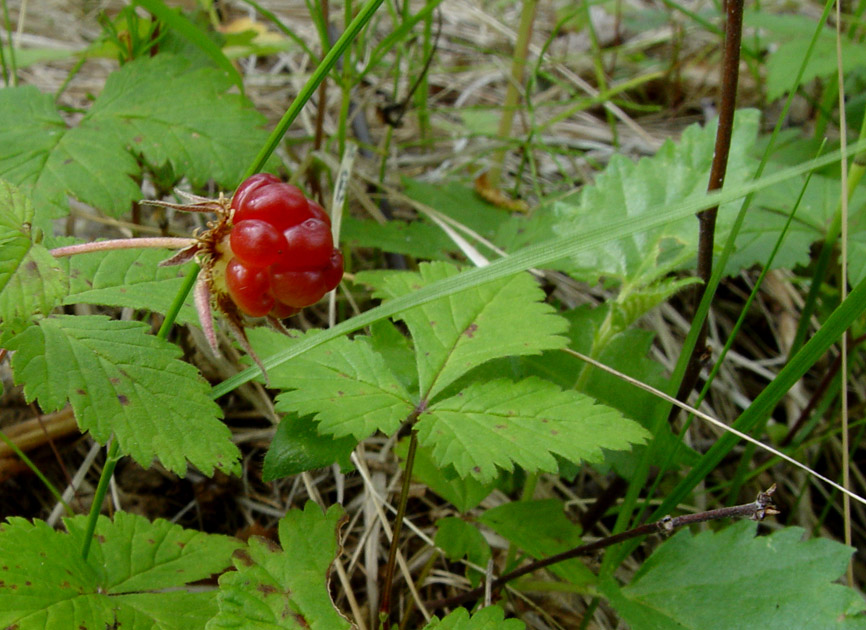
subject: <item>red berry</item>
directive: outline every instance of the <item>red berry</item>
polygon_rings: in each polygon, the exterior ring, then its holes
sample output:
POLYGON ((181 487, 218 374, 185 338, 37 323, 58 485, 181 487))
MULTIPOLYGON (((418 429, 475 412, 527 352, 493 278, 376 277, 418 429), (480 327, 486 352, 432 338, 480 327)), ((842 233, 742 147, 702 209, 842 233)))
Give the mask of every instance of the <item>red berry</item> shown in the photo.
POLYGON ((322 272, 318 270, 310 271, 276 271, 272 266, 270 274, 271 287, 274 296, 279 302, 295 308, 303 308, 319 301, 327 291, 322 272))
POLYGON ((287 254, 277 263, 281 270, 305 270, 322 268, 330 264, 331 253, 333 249, 333 241, 330 228, 327 224, 317 219, 310 218, 284 231, 284 235, 288 246, 287 254))
POLYGON ((275 302, 274 298, 269 292, 269 276, 266 269, 254 269, 246 267, 236 259, 232 259, 228 264, 226 271, 226 284, 231 298, 243 312, 254 317, 260 317, 269 313, 274 306, 275 302))
POLYGON ((235 256, 246 266, 261 268, 267 267, 281 260, 288 251, 288 245, 284 236, 271 224, 264 221, 253 219, 247 219, 235 223, 230 234, 230 247, 235 256))
POLYGON ((308 206, 313 218, 319 219, 325 223, 330 227, 331 225, 331 218, 327 213, 319 204, 312 200, 308 200, 308 206))
POLYGON ((299 189, 291 185, 280 183, 273 183, 251 191, 244 196, 235 208, 234 221, 238 222, 250 219, 256 219, 268 222, 281 231, 304 221, 312 216, 306 199, 299 189))
POLYGON ((265 173, 260 173, 247 178, 237 189, 232 198, 231 207, 236 210, 243 204, 245 199, 253 192, 258 189, 271 184, 280 183, 280 179, 271 174, 265 173))
POLYGON ((323 269, 323 280, 327 291, 333 290, 339 283, 342 278, 344 269, 344 263, 342 254, 339 249, 334 249, 330 257, 329 266, 323 269))
POLYGON ((282 303, 276 302, 272 310, 269 314, 279 319, 284 319, 296 314, 302 310, 301 308, 292 307, 282 303))
POLYGON ((232 200, 233 215, 229 243, 233 256, 226 269, 226 284, 231 298, 244 313, 253 316, 271 315, 280 318, 285 318, 318 301, 329 291, 336 287, 343 275, 343 260, 341 252, 333 247, 330 216, 317 203, 307 200, 298 188, 281 182, 273 175, 261 174, 249 178, 239 186, 232 200))

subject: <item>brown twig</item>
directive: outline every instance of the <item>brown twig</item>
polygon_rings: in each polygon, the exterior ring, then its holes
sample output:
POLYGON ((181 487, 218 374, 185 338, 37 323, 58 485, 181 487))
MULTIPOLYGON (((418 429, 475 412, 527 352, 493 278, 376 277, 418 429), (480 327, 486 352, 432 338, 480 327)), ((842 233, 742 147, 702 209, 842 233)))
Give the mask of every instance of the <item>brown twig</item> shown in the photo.
MULTIPOLYGON (((591 554, 629 539, 656 533, 661 534, 669 534, 678 528, 690 524, 730 518, 747 518, 758 521, 762 520, 767 516, 779 514, 772 499, 777 485, 773 484, 767 491, 759 492, 755 501, 745 504, 675 517, 666 516, 659 520, 583 545, 553 556, 527 564, 496 579, 488 586, 495 592, 509 582, 532 572, 564 561, 591 554)), ((484 596, 486 584, 457 596, 430 601, 426 605, 428 609, 433 609, 454 606, 484 596)))
MULTIPOLYGON (((708 192, 721 189, 724 181, 732 135, 739 71, 744 0, 728 0, 726 4, 726 22, 718 127, 708 188, 708 192)), ((699 212, 699 238, 697 260, 697 275, 703 282, 696 291, 695 308, 701 302, 712 274, 714 235, 718 206, 699 212)), ((707 324, 703 322, 677 394, 677 400, 685 400, 696 384, 700 371, 707 338, 707 324)), ((673 409, 671 416, 675 416, 677 410, 673 409)))
POLYGON ((379 608, 379 618, 384 627, 390 627, 388 621, 390 616, 392 583, 396 567, 397 554, 399 547, 399 539, 406 510, 417 447, 417 434, 413 426, 418 417, 423 410, 423 403, 411 413, 407 419, 406 424, 411 430, 410 441, 403 474, 403 482, 392 534, 388 560, 383 581, 382 598, 379 608))

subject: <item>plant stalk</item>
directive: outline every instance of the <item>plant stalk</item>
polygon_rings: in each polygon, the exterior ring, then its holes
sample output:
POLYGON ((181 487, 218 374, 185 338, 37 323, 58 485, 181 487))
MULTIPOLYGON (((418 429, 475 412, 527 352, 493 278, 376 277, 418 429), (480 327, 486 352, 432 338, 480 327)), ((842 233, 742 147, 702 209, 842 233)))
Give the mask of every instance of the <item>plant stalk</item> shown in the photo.
MULTIPOLYGON (((392 586, 399 546, 399 539, 406 510, 411 483, 411 479, 417 447, 417 432, 412 428, 409 446, 405 464, 404 475, 399 503, 392 534, 388 560, 386 567, 382 592, 382 599, 379 609, 379 615, 380 623, 387 627, 390 615, 392 586)), ((410 415, 408 422, 411 427, 421 411, 417 410, 410 415)))
MULTIPOLYGON (((495 591, 511 581, 537 570, 568 560, 588 555, 627 540, 652 534, 668 535, 680 527, 691 524, 731 518, 747 518, 752 520, 761 521, 767 516, 779 514, 772 499, 776 487, 775 484, 764 492, 759 492, 755 501, 750 503, 675 517, 666 516, 656 521, 576 547, 567 551, 528 564, 520 568, 505 574, 493 581, 490 587, 495 591)), ((486 586, 482 586, 457 596, 426 602, 426 608, 431 609, 456 606, 468 601, 476 600, 484 594, 486 586)))
MULTIPOLYGON (((726 20, 718 128, 708 188, 708 192, 721 189, 724 182, 731 142, 738 84, 744 0, 729 0, 726 4, 726 20)), ((699 213, 699 238, 697 260, 697 275, 703 282, 695 292, 695 309, 700 303, 712 277, 715 227, 718 210, 716 205, 699 213)), ((701 325, 697 341, 688 363, 676 397, 682 401, 686 400, 696 383, 702 367, 701 357, 705 351, 707 332, 707 325, 705 320, 701 325)), ((672 410, 672 414, 676 414, 678 410, 672 410)))

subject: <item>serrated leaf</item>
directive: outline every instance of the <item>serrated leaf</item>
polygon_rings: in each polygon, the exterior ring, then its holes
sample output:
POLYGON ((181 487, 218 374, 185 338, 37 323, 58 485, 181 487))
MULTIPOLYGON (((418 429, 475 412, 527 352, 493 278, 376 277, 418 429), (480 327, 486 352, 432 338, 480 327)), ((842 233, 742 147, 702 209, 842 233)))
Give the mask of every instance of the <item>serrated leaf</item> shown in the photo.
POLYGON ((441 466, 452 465, 461 476, 472 475, 482 481, 493 480, 498 468, 510 471, 517 464, 529 472, 541 471, 554 472, 559 469, 554 454, 574 463, 582 461, 598 462, 603 458, 601 449, 626 450, 633 444, 645 441, 649 434, 635 423, 622 417, 618 412, 574 391, 563 391, 550 382, 534 377, 516 383, 506 379, 472 384, 456 395, 436 403, 420 415, 416 426, 420 443, 431 448, 434 460, 441 466))
MULTIPOLYGON (((121 250, 83 254, 72 257, 70 264, 70 291, 64 300, 65 304, 87 303, 147 310, 152 312, 165 313, 179 292, 187 272, 187 267, 159 267, 159 263, 167 259, 174 253, 169 250, 144 249, 140 250, 121 250)), ((198 323, 198 317, 189 297, 179 313, 177 321, 181 323, 198 323)))
MULTIPOLYGON (((580 527, 569 520, 563 512, 562 503, 554 499, 547 500, 517 501, 503 504, 487 511, 479 517, 479 522, 489 527, 535 559, 547 557, 566 551, 581 544, 580 527)), ((595 583, 596 575, 577 558, 550 566, 549 570, 558 576, 576 585, 595 583)))
POLYGON ((296 414, 288 414, 281 420, 264 460, 262 478, 266 482, 339 463, 342 471, 347 472, 354 469, 350 460, 351 453, 357 444, 357 440, 351 437, 335 439, 332 435, 321 435, 318 431, 318 424, 309 417, 301 417, 296 414))
POLYGON ((520 620, 514 619, 504 620, 504 611, 497 606, 489 606, 478 611, 470 617, 469 613, 464 608, 458 608, 442 619, 434 617, 424 628, 424 630, 524 630, 526 626, 520 620))
MULTIPOLYGON (((545 296, 529 274, 519 274, 478 286, 442 299, 409 309, 399 314, 410 330, 415 346, 421 398, 428 401, 465 373, 486 361, 504 356, 536 354, 543 350, 564 347, 566 340, 560 335, 567 330, 567 323, 556 315, 552 307, 540 301, 545 296)), ((421 264, 418 273, 410 272, 378 274, 358 274, 360 281, 372 284, 381 296, 396 298, 410 293, 428 284, 458 274, 457 267, 443 263, 421 264)))
POLYGON ((66 290, 66 275, 60 265, 43 246, 32 242, 32 225, 34 211, 30 200, 15 187, 0 179, 0 321, 9 322, 13 320, 25 321, 39 313, 46 314, 59 304, 66 290))
POLYGON ((456 561, 466 557, 468 561, 484 568, 491 555, 490 547, 477 527, 459 518, 453 517, 447 517, 436 521, 437 530, 434 540, 435 545, 443 549, 450 560, 456 561))
MULTIPOLYGON (((693 126, 686 129, 677 145, 667 142, 653 157, 641 159, 636 163, 623 156, 613 156, 605 171, 597 177, 595 183, 582 189, 578 197, 553 204, 553 209, 560 219, 557 231, 563 233, 573 231, 576 224, 586 231, 617 220, 628 218, 635 220, 658 207, 670 206, 685 199, 704 197, 714 150, 717 121, 703 127, 693 126)), ((657 259, 673 255, 682 257, 682 252, 696 252, 699 227, 695 218, 687 217, 653 230, 630 235, 600 248, 584 251, 570 259, 569 272, 577 279, 593 283, 604 277, 625 281, 648 269, 659 266, 657 259)), ((753 171, 754 162, 749 153, 757 135, 759 112, 752 110, 739 110, 735 117, 731 148, 725 180, 725 186, 734 186, 746 180, 753 171)), ((737 204, 725 204, 720 208, 715 241, 719 247, 723 244, 737 204)))
POLYGON ((12 518, 0 528, 0 625, 21 630, 55 628, 98 628, 115 627, 162 630, 188 630, 202 627, 217 611, 215 593, 183 589, 190 583, 207 578, 229 566, 231 553, 241 545, 231 538, 184 529, 161 519, 152 523, 140 516, 118 511, 113 521, 104 516, 99 517, 87 562, 80 557, 88 517, 80 516, 65 520, 70 534, 53 530, 41 521, 30 522, 20 518, 12 518))
POLYGON ((866 628, 866 619, 859 613, 866 608, 862 599, 851 589, 832 583, 843 574, 853 550, 828 539, 803 540, 803 530, 795 527, 785 528, 767 536, 756 537, 756 523, 743 521, 717 532, 704 532, 694 537, 688 529, 681 531, 655 551, 627 586, 620 589, 612 582, 606 584, 603 590, 617 610, 634 630, 681 628, 708 630, 734 630, 770 622, 773 627, 808 630, 866 628))
POLYGON ((319 628, 331 630, 349 629, 351 625, 335 608, 328 589, 328 572, 338 552, 338 530, 343 519, 343 509, 338 505, 333 506, 324 514, 314 502, 308 502, 303 511, 291 510, 279 523, 279 536, 281 549, 269 541, 256 537, 251 538, 247 548, 235 553, 234 562, 237 571, 225 573, 220 577, 219 612, 207 625, 207 630, 236 628, 251 629, 288 629, 319 628))
POLYGON ((352 435, 357 441, 366 438, 377 430, 390 434, 398 429, 415 407, 408 392, 391 372, 381 356, 373 350, 367 337, 358 337, 351 341, 345 338, 340 338, 324 344, 269 372, 271 387, 294 390, 278 395, 275 407, 278 411, 314 414, 319 424, 319 431, 339 437, 352 435))
POLYGON ((12 363, 16 383, 23 384, 27 402, 37 399, 44 411, 55 411, 70 401, 80 428, 104 444, 113 433, 123 451, 147 468, 155 457, 167 468, 181 475, 186 473, 187 460, 209 476, 215 468, 228 472, 236 470, 239 452, 231 440, 230 430, 220 421, 221 411, 209 396, 209 387, 193 366, 179 360, 180 350, 174 345, 146 333, 147 326, 138 322, 113 321, 101 316, 54 316, 42 320, 8 341, 7 347, 14 352, 12 363))
POLYGON ((130 204, 141 197, 141 190, 132 179, 140 175, 140 167, 133 155, 139 155, 156 168, 170 163, 176 172, 184 175, 197 187, 212 179, 225 188, 235 187, 266 136, 260 128, 264 121, 239 95, 225 93, 232 85, 225 75, 211 68, 192 68, 187 60, 166 53, 132 61, 109 76, 103 90, 77 127, 69 128, 56 110, 53 95, 43 94, 31 86, 0 90, 0 176, 31 190, 40 224, 68 213, 68 195, 116 216, 130 209, 130 204))

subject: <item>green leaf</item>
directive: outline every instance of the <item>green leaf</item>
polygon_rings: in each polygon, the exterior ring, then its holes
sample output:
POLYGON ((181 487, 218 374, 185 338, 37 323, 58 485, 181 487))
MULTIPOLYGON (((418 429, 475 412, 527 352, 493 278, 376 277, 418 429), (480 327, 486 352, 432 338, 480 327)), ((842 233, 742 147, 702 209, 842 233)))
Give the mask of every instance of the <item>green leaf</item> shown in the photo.
POLYGON ((198 188, 211 180, 226 188, 234 188, 264 139, 263 120, 240 95, 226 93, 232 84, 224 74, 211 68, 192 68, 187 60, 167 53, 133 60, 109 76, 103 90, 77 127, 68 128, 56 109, 52 95, 39 93, 33 86, 0 90, 0 176, 31 190, 39 224, 68 213, 68 195, 116 216, 128 211, 132 202, 141 198, 141 191, 133 179, 140 176, 140 167, 134 156, 141 155, 146 162, 157 168, 169 164, 198 188))
POLYGON ((637 424, 621 417, 619 413, 575 391, 563 391, 549 382, 534 377, 516 383, 505 379, 474 384, 452 397, 436 403, 420 415, 417 425, 419 442, 432 450, 433 459, 441 466, 453 465, 460 476, 472 475, 483 482, 493 480, 499 468, 510 471, 517 464, 529 472, 539 471, 554 472, 559 468, 554 454, 574 463, 582 461, 599 462, 604 457, 601 449, 626 450, 633 444, 645 441, 649 434, 637 424))
POLYGON ((314 415, 319 424, 319 431, 340 437, 352 435, 356 441, 366 438, 377 430, 389 434, 397 430, 412 412, 415 407, 408 392, 392 373, 381 356, 372 349, 369 338, 358 337, 351 341, 345 338, 340 338, 323 345, 297 359, 269 372, 271 387, 294 390, 278 395, 275 407, 278 411, 314 415))
MULTIPOLYGON (((165 313, 178 293, 189 267, 159 267, 159 263, 173 255, 170 250, 150 249, 137 250, 121 250, 83 254, 72 257, 70 264, 70 291, 64 300, 65 304, 88 303, 147 310, 152 312, 165 313)), ((181 323, 198 323, 198 317, 192 303, 192 299, 188 298, 176 319, 181 323)))
POLYGON ((166 630, 188 630, 202 627, 217 612, 216 599, 213 592, 184 589, 190 583, 205 579, 229 566, 232 552, 240 546, 239 542, 228 537, 187 530, 161 519, 152 523, 140 516, 118 511, 113 521, 104 516, 99 517, 94 535, 94 543, 86 561, 80 556, 88 517, 80 516, 65 520, 69 534, 56 531, 41 521, 30 522, 20 518, 10 518, 0 529, 0 626, 22 630, 54 628, 124 628, 166 630))
POLYGON ((44 411, 55 411, 70 401, 80 428, 91 433, 102 444, 113 434, 124 452, 147 468, 155 457, 167 468, 181 475, 186 473, 187 460, 209 476, 215 468, 228 472, 237 470, 239 453, 231 438, 231 431, 219 420, 222 412, 209 396, 210 389, 193 366, 178 359, 181 353, 176 346, 146 333, 148 326, 138 322, 113 321, 101 316, 54 316, 42 320, 8 341, 7 348, 16 351, 11 360, 16 382, 23 385, 27 402, 37 399, 44 411))
MULTIPOLYGON (((768 101, 776 100, 793 88, 792 81, 803 63, 808 47, 806 43, 812 39, 818 25, 813 17, 795 14, 775 15, 761 11, 748 11, 743 20, 751 27, 760 27, 766 39, 779 44, 771 47, 766 66, 766 88, 768 101)), ((801 85, 805 85, 817 78, 829 78, 837 73, 836 38, 834 28, 824 25, 801 78, 801 85)), ((844 36, 840 40, 842 71, 847 75, 866 65, 866 52, 860 44, 844 36)))
MULTIPOLYGON (((613 156, 605 171, 597 177, 594 185, 583 188, 579 196, 553 204, 553 210, 559 218, 558 232, 566 233, 578 225, 581 230, 593 229, 620 219, 636 220, 659 207, 669 206, 687 199, 697 199, 705 196, 714 149, 717 121, 702 127, 694 125, 685 130, 678 144, 668 142, 652 157, 633 162, 624 156, 613 156)), ((674 258, 689 261, 697 250, 698 227, 695 217, 685 217, 649 231, 627 235, 606 247, 578 253, 570 258, 569 272, 577 279, 596 284, 601 277, 613 278, 623 282, 656 268, 665 268, 665 259, 674 258)), ((754 172, 754 160, 748 156, 757 134, 760 113, 755 110, 739 110, 735 117, 732 143, 725 180, 726 188, 743 182, 754 172)), ((716 244, 723 244, 737 204, 726 204, 720 207, 716 235, 716 244)))
POLYGON ((300 417, 295 414, 288 414, 281 420, 264 460, 262 478, 266 482, 338 463, 344 472, 355 469, 350 460, 351 453, 357 444, 357 440, 351 437, 346 437, 337 439, 330 435, 324 436, 318 432, 318 424, 309 417, 300 417))
MULTIPOLYGON (((554 499, 531 501, 517 501, 503 504, 487 511, 479 518, 479 522, 489 527, 535 559, 542 559, 568 550, 582 544, 579 526, 571 522, 564 514, 562 503, 554 499)), ((578 559, 572 559, 550 566, 549 570, 561 578, 578 585, 595 583, 596 575, 578 559)))
MULTIPOLYGON (((456 182, 451 182, 432 184, 404 177, 402 181, 405 194, 419 203, 432 207, 474 231, 486 239, 493 241, 503 226, 512 223, 523 224, 522 217, 512 217, 512 214, 484 200, 471 188, 456 182)), ((449 238, 451 251, 457 250, 449 238)))
MULTIPOLYGON (((567 330, 567 323, 556 315, 552 307, 540 301, 545 296, 529 274, 520 274, 481 285, 402 312, 399 317, 405 321, 412 335, 415 346, 422 400, 431 400, 446 387, 468 371, 489 360, 503 356, 536 354, 543 350, 564 347, 566 340, 560 335, 567 330)), ((396 298, 407 295, 431 283, 457 275, 458 269, 445 263, 421 264, 418 272, 358 273, 359 281, 373 284, 381 297, 396 298)))
POLYGON ((6 327, 13 320, 24 321, 30 319, 37 313, 47 314, 59 304, 66 290, 66 275, 59 264, 43 246, 32 242, 32 225, 34 211, 30 200, 15 187, 0 179, 0 321, 6 322, 6 327))
POLYGON ((186 39, 210 58, 213 63, 224 72, 235 86, 243 93, 244 89, 242 77, 237 69, 226 56, 218 45, 201 29, 183 15, 179 9, 172 9, 160 0, 135 0, 134 4, 142 6, 166 25, 186 39))
POLYGON ((351 625, 334 606, 328 588, 329 569, 338 552, 338 530, 343 520, 343 509, 337 505, 333 506, 324 514, 316 504, 308 502, 303 511, 295 510, 289 511, 279 524, 279 537, 282 550, 269 541, 256 537, 250 539, 248 548, 235 553, 234 562, 237 571, 225 573, 220 577, 219 614, 207 624, 207 630, 236 628, 251 629, 288 629, 319 628, 331 630, 348 629, 351 625))
POLYGON ((442 619, 434 617, 424 628, 424 630, 525 630, 525 625, 520 620, 514 619, 504 620, 504 611, 497 606, 490 606, 480 610, 470 617, 469 613, 464 608, 458 608, 442 619))
POLYGON ((434 541, 437 546, 444 550, 449 560, 456 561, 465 557, 471 562, 484 569, 491 555, 490 546, 476 527, 460 518, 448 517, 436 521, 437 530, 434 541))
POLYGON ((359 220, 347 215, 343 220, 341 231, 341 240, 344 244, 354 247, 376 248, 385 252, 409 255, 420 259, 449 260, 449 253, 457 248, 440 228, 420 220, 409 222, 391 220, 381 224, 373 220, 359 220))
MULTIPOLYGON (((462 479, 452 467, 441 467, 433 459, 429 450, 420 444, 416 451, 415 460, 412 473, 412 477, 423 483, 441 497, 449 502, 461 513, 465 513, 477 506, 493 491, 494 487, 493 483, 483 484, 471 476, 462 479)), ((394 450, 395 454, 401 458, 400 466, 405 470, 405 460, 408 450, 408 437, 399 441, 394 450)))
POLYGON ((718 532, 704 532, 694 537, 688 529, 681 531, 655 551, 626 587, 620 588, 611 581, 605 584, 603 590, 617 610, 634 630, 685 628, 705 630, 732 630, 763 625, 770 619, 773 627, 808 630, 866 628, 866 619, 860 613, 866 606, 856 592, 833 582, 843 574, 852 552, 849 548, 828 539, 803 540, 803 530, 792 527, 776 531, 772 535, 756 537, 756 523, 743 521, 718 532))

